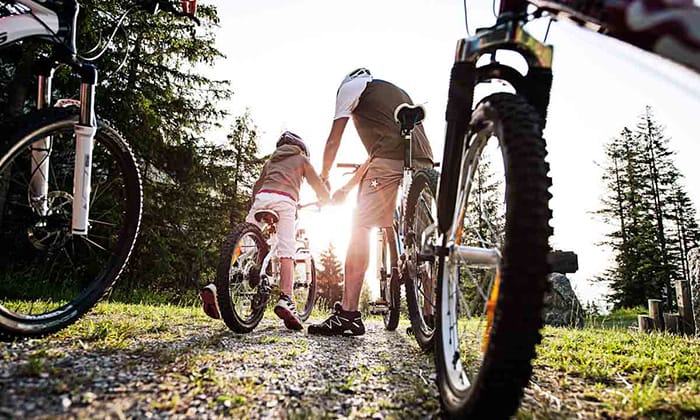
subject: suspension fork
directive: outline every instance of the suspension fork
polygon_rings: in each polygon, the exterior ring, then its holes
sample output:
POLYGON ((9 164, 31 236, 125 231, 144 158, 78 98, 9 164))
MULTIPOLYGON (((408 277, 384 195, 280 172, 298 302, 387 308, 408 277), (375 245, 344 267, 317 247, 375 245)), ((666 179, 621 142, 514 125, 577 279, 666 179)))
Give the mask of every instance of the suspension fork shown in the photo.
POLYGON ((97 79, 97 68, 90 64, 82 64, 80 71, 81 78, 80 97, 80 115, 79 122, 74 127, 76 142, 73 200, 72 229, 73 235, 87 235, 89 224, 89 213, 91 186, 91 178, 93 143, 97 127, 94 106, 94 102, 97 79))
MULTIPOLYGON (((32 208, 39 216, 44 217, 48 215, 49 170, 50 168, 50 156, 52 144, 52 138, 48 136, 31 144, 30 148, 32 157, 31 161, 29 191, 30 204, 32 208)), ((38 70, 37 109, 40 110, 45 108, 51 104, 51 92, 52 80, 55 69, 49 62, 43 62, 39 64, 38 70)))

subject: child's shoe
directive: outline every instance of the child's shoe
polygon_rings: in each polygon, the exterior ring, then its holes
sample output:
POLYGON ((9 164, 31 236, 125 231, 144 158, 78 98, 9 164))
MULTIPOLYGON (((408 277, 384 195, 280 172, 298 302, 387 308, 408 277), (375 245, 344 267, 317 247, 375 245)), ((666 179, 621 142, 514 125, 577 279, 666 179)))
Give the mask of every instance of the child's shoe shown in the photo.
POLYGON ((284 321, 286 328, 293 330, 302 330, 303 326, 294 303, 290 297, 282 293, 278 302, 274 309, 275 314, 284 321))
POLYGON ((200 290, 199 296, 203 303, 203 308, 205 313, 210 317, 214 319, 220 319, 220 315, 217 298, 216 286, 213 284, 209 284, 200 290))

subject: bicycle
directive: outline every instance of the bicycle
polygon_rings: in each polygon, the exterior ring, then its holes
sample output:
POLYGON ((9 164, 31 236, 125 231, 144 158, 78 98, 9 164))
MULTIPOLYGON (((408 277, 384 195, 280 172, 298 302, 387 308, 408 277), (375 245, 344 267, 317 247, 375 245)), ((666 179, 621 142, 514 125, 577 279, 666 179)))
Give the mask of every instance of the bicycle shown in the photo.
POLYGON ((542 131, 545 125, 552 79, 552 48, 529 35, 523 26, 532 19, 545 16, 570 18, 579 25, 593 27, 611 36, 676 61, 695 71, 700 71, 700 40, 696 29, 700 26, 700 10, 690 2, 669 4, 634 1, 573 2, 562 0, 503 0, 495 26, 477 30, 475 35, 458 41, 449 87, 443 165, 438 194, 437 229, 442 238, 439 246, 424 249, 423 253, 433 257, 438 266, 437 315, 435 346, 437 381, 442 408, 451 417, 506 418, 515 412, 532 372, 531 362, 541 338, 543 295, 547 289, 548 259, 551 211, 549 205, 551 181, 542 131), (475 85, 491 80, 506 81, 515 93, 495 93, 473 104, 475 85), (527 62, 527 73, 523 74, 498 59, 497 53, 504 50, 515 51, 527 62), (496 156, 502 163, 496 167, 488 159, 496 156))
MULTIPOLYGON (((411 330, 420 348, 427 352, 433 349, 435 300, 436 267, 430 258, 424 258, 420 251, 424 247, 432 246, 437 244, 434 215, 436 210, 435 196, 439 174, 432 168, 415 168, 412 161, 411 150, 411 133, 415 126, 421 123, 425 116, 425 109, 419 105, 401 104, 395 109, 394 116, 395 120, 400 126, 401 135, 405 141, 403 173, 396 205, 393 216, 392 226, 380 228, 377 232, 376 275, 379 282, 379 299, 372 303, 370 313, 382 316, 386 330, 395 330, 399 324, 401 301, 401 284, 405 287, 411 330)), ((362 165, 337 163, 338 168, 350 168, 355 175, 342 189, 347 191, 360 181, 371 159, 362 165)))
MULTIPOLYGON (((258 210, 253 217, 263 225, 262 229, 254 224, 245 222, 237 225, 228 235, 222 247, 216 279, 217 300, 221 316, 228 327, 236 333, 247 333, 252 331, 262 319, 274 288, 279 285, 280 276, 276 228, 279 217, 275 210, 258 210)), ((301 322, 306 321, 310 316, 316 300, 317 283, 315 263, 309 247, 309 242, 303 229, 297 228, 296 233, 297 248, 294 259, 293 299, 297 303, 304 303, 298 312, 301 322)), ((296 206, 300 209, 318 205, 318 202, 296 206)))
MULTIPOLYGON (((95 94, 98 82, 98 68, 81 57, 76 48, 76 37, 79 6, 77 0, 45 1, 17 0, 0 4, 0 45, 5 46, 31 38, 38 38, 52 45, 52 54, 37 60, 38 89, 36 110, 12 122, 7 140, 0 148, 0 239, 4 244, 0 256, 0 339, 5 340, 26 337, 40 337, 56 332, 75 322, 94 306, 112 287, 127 263, 140 227, 142 200, 141 178, 133 153, 121 135, 95 113, 95 94), (80 101, 62 100, 52 107, 51 84, 54 71, 60 65, 68 65, 80 78, 80 101)), ((183 2, 186 12, 179 11, 167 0, 137 2, 124 15, 136 9, 155 14, 158 10, 194 19, 194 1, 183 2)))

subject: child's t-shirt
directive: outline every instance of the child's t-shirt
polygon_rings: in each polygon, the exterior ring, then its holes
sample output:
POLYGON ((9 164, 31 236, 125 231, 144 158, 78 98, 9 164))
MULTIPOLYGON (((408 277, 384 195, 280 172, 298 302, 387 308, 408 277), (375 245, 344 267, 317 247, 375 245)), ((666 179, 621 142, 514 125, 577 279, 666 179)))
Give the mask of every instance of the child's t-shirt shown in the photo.
POLYGON ((268 161, 264 164, 262 172, 255 184, 253 191, 253 196, 261 191, 266 191, 280 193, 288 196, 297 202, 299 198, 299 190, 305 177, 320 199, 329 200, 329 192, 316 172, 306 156, 302 154, 302 150, 297 146, 286 144, 277 148, 268 161))

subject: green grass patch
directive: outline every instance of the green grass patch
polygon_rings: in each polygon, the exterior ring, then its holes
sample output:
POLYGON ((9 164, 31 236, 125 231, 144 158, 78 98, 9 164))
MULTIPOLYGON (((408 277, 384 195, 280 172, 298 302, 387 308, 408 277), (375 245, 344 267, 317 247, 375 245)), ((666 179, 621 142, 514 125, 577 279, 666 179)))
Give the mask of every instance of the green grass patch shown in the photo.
POLYGON ((542 372, 553 370, 558 372, 559 390, 565 392, 568 387, 576 390, 577 397, 600 401, 608 413, 619 417, 657 416, 681 417, 689 415, 700 416, 700 339, 663 333, 640 333, 623 330, 594 327, 580 330, 548 327, 544 331, 544 341, 538 348, 538 356, 535 362, 536 369, 542 372))
POLYGON ((613 310, 613 311, 606 315, 600 315, 588 316, 586 319, 586 325, 590 327, 606 328, 611 329, 627 329, 631 325, 637 325, 638 321, 638 315, 642 314, 644 315, 648 314, 648 310, 643 307, 637 307, 633 308, 625 308, 613 310))

